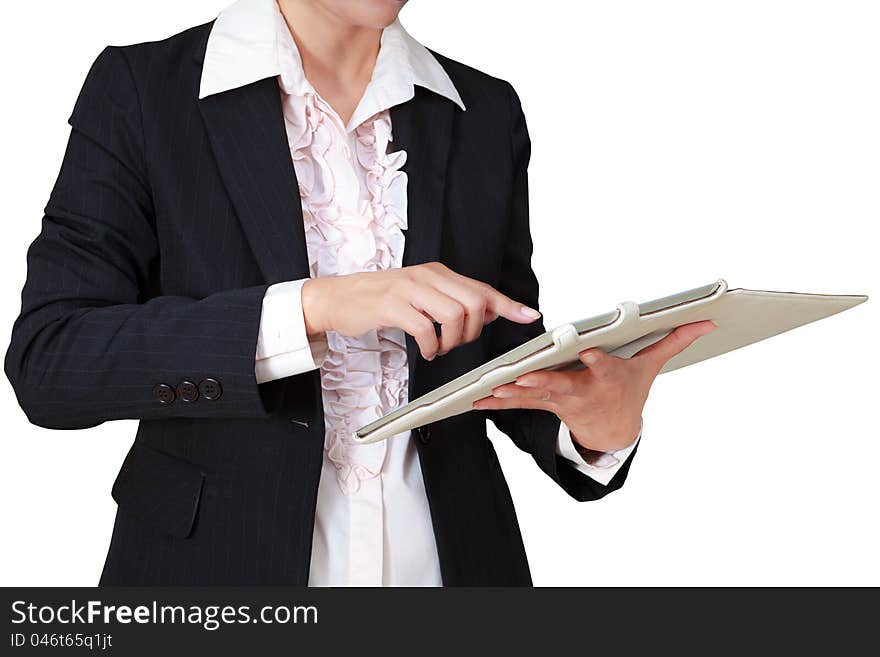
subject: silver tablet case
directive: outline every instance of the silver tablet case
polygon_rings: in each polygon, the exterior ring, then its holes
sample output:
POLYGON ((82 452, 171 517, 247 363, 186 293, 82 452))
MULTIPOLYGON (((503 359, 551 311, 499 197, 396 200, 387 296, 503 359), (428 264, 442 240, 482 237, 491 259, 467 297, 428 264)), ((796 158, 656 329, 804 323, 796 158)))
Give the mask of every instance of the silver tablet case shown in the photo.
POLYGON ((357 443, 373 443, 433 422, 471 410, 474 400, 489 396, 495 387, 505 384, 530 371, 579 367, 578 354, 585 349, 598 347, 619 357, 627 358, 664 337, 677 327, 688 323, 709 319, 718 324, 718 329, 702 337, 680 354, 669 361, 661 372, 668 372, 719 355, 837 313, 864 302, 868 297, 859 295, 824 295, 737 289, 730 290, 723 279, 715 283, 640 304, 630 302, 620 303, 615 311, 561 326, 543 334, 426 394, 358 430, 353 437, 357 443))

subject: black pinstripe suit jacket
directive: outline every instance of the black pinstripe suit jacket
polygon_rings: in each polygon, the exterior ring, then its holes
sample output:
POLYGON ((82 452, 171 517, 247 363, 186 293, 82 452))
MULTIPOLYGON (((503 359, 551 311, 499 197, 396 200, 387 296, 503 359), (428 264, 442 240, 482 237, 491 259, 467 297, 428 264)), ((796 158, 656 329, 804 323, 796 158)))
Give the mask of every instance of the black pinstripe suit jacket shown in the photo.
MULTIPOLYGON (((260 385, 254 380, 255 353, 262 300, 268 284, 309 276, 300 201, 274 77, 198 101, 201 67, 211 23, 159 42, 108 48, 95 61, 72 113, 69 145, 38 236, 28 252, 28 274, 6 361, 6 372, 30 421, 43 427, 78 430, 123 417, 140 419, 139 430, 112 491, 119 509, 102 578, 103 584, 306 584, 324 432, 318 371, 260 385), (184 381, 202 388, 197 400, 184 385, 170 404, 159 383, 175 389, 184 381)), ((535 308, 539 291, 530 263, 526 172, 530 146, 518 97, 506 83, 438 55, 469 110, 462 112, 451 101, 419 88, 414 99, 391 110, 396 142, 408 152, 409 218, 404 265, 439 260, 464 275, 484 281, 535 308)), ((531 580, 511 497, 485 429, 486 413, 471 412, 419 430, 419 452, 444 581, 448 585, 521 585, 531 580)), ((506 411, 487 415, 521 448, 532 454, 538 465, 577 500, 594 500, 623 485, 628 462, 607 487, 583 476, 554 453, 559 420, 547 413, 506 411)), ((428 363, 409 341, 411 399, 543 331, 498 319, 478 341, 428 363)))

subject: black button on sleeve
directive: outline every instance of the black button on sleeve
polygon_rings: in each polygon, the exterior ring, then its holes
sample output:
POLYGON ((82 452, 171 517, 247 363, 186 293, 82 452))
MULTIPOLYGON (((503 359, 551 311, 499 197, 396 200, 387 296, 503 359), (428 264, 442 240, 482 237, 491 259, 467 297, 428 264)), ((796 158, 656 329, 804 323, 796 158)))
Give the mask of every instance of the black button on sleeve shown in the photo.
POLYGON ((199 391, 204 399, 211 401, 219 399, 222 394, 222 388, 220 382, 212 378, 206 378, 199 383, 199 391))
POLYGON ((172 387, 163 383, 161 383, 154 386, 152 392, 153 398, 161 404, 171 404, 175 399, 175 392, 172 387))
POLYGON ((429 425, 424 427, 420 427, 416 429, 416 435, 418 440, 421 444, 426 445, 430 443, 431 439, 431 430, 429 425))
POLYGON ((184 380, 177 386, 177 396, 183 401, 189 403, 197 401, 199 397, 199 388, 194 382, 184 380))

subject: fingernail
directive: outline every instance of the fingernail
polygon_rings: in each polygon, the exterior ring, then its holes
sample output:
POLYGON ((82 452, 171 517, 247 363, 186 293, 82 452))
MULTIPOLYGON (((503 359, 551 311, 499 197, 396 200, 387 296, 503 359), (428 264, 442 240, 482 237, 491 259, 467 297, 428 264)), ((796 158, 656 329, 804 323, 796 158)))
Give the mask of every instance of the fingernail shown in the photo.
POLYGON ((516 384, 523 387, 536 387, 536 383, 530 379, 517 379, 516 384))
POLYGON ((588 366, 597 364, 598 358, 595 353, 591 352, 587 352, 582 354, 581 361, 588 366))
POLYGON ((436 354, 429 357, 425 357, 426 360, 429 361, 429 362, 434 360, 436 356, 436 354))
POLYGON ((522 306, 520 309, 521 314, 529 318, 533 319, 537 319, 541 317, 541 313, 538 311, 527 306, 522 306))
POLYGON ((493 391, 493 396, 497 398, 508 398, 512 397, 512 393, 510 391, 506 390, 496 390, 498 391, 493 391))

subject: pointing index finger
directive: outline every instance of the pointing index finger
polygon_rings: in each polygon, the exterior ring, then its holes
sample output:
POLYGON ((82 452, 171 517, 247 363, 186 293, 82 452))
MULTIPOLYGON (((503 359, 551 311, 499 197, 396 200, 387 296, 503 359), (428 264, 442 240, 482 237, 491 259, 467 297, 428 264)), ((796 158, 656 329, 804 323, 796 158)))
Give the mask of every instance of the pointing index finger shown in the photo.
POLYGON ((487 309, 492 311, 497 315, 518 323, 525 324, 533 322, 541 317, 541 313, 534 309, 521 303, 514 301, 505 295, 490 287, 488 292, 487 309))

